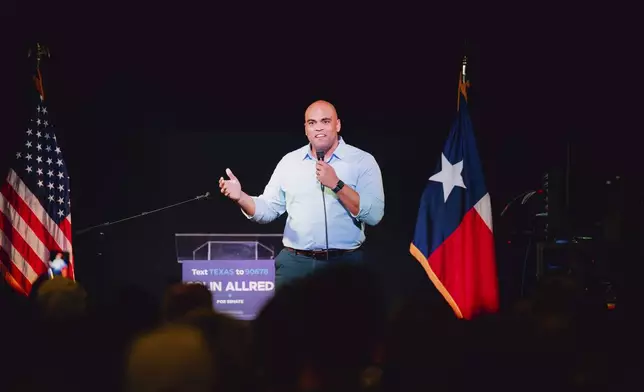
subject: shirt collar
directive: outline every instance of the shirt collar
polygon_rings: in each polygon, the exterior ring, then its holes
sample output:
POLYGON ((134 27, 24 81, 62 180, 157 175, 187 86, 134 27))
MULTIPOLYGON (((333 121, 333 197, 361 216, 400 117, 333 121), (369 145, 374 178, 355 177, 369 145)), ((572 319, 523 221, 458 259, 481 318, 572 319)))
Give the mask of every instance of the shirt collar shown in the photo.
MULTIPOLYGON (((343 138, 339 137, 338 145, 337 147, 334 151, 333 156, 334 156, 340 159, 343 159, 346 148, 346 144, 343 138)), ((316 159, 311 156, 311 148, 310 144, 308 144, 301 148, 305 151, 304 158, 302 159, 316 159)))

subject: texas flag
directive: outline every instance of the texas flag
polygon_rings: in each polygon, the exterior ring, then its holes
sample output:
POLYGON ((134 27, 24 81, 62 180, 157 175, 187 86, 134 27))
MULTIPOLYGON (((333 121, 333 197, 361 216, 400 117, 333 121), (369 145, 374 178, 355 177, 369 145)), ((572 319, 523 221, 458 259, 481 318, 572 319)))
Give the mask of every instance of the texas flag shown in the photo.
POLYGON ((428 276, 459 318, 470 319, 478 314, 498 311, 499 306, 497 277, 490 196, 486 188, 482 169, 467 105, 467 88, 470 83, 464 83, 461 78, 459 85, 459 96, 458 113, 445 143, 436 171, 430 176, 421 199, 413 241, 409 251, 422 265, 428 276))

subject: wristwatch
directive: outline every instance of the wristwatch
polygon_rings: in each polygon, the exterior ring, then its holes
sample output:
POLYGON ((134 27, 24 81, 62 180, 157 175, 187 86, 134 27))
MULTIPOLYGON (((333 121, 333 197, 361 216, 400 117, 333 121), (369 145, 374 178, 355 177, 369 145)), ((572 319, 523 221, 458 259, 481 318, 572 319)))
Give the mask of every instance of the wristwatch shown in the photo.
POLYGON ((344 186, 345 185, 343 181, 341 180, 339 180, 335 188, 333 188, 333 192, 336 193, 338 193, 344 186))

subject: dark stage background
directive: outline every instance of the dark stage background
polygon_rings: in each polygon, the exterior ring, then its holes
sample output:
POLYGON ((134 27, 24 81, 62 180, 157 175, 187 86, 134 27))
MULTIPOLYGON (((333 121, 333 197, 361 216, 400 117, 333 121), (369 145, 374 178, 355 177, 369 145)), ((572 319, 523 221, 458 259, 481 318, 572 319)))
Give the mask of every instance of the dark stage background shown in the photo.
POLYGON ((105 232, 101 257, 97 256, 97 232, 74 237, 78 279, 100 298, 107 299, 123 287, 136 286, 158 296, 167 282, 181 278, 175 256, 174 233, 281 233, 285 219, 261 227, 246 221, 236 207, 217 193, 217 180, 229 166, 241 180, 245 192, 260 193, 282 155, 304 144, 303 111, 315 99, 326 99, 337 105, 346 141, 372 153, 382 167, 386 194, 386 213, 381 225, 367 230, 367 242, 376 268, 384 274, 390 299, 412 294, 429 283, 422 270, 408 254, 420 193, 435 167, 456 108, 458 71, 463 54, 469 55, 472 115, 494 208, 502 281, 505 295, 516 295, 524 247, 513 248, 506 242, 516 223, 497 216, 508 199, 524 191, 539 188, 543 171, 564 164, 566 141, 572 141, 577 210, 581 216, 592 213, 591 194, 613 175, 636 179, 641 169, 631 162, 639 150, 638 143, 628 143, 636 128, 622 125, 633 104, 622 93, 627 43, 624 38, 628 25, 611 20, 599 25, 569 18, 565 10, 525 10, 510 16, 475 7, 436 10, 372 8, 365 12, 283 10, 238 10, 221 6, 213 7, 118 5, 88 9, 25 2, 13 9, 18 25, 12 47, 3 53, 13 68, 2 75, 5 113, 0 168, 4 174, 27 120, 26 93, 30 83, 26 49, 38 40, 51 48, 52 56, 43 67, 48 103, 72 180, 73 226, 76 230, 161 207, 210 191, 214 197, 115 226, 105 232))

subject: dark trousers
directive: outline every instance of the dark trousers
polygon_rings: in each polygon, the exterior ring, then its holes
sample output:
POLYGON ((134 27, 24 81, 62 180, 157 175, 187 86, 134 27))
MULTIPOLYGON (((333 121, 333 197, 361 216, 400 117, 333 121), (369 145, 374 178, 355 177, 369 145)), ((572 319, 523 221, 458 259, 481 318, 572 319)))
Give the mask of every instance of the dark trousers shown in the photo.
POLYGON ((341 264, 358 265, 363 265, 363 251, 359 249, 331 257, 327 260, 320 257, 316 258, 298 254, 288 249, 282 249, 275 260, 276 267, 275 276, 275 288, 276 290, 285 284, 297 279, 307 276, 320 269, 329 266, 341 264))

